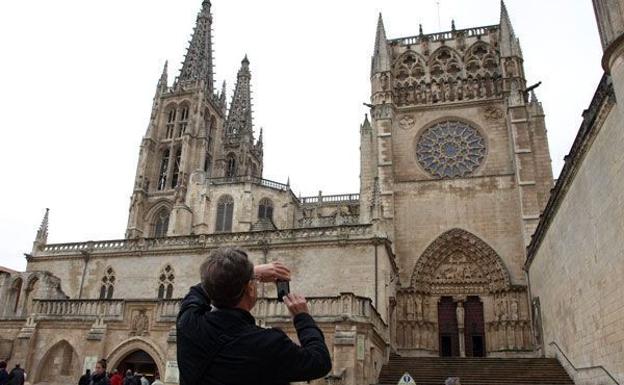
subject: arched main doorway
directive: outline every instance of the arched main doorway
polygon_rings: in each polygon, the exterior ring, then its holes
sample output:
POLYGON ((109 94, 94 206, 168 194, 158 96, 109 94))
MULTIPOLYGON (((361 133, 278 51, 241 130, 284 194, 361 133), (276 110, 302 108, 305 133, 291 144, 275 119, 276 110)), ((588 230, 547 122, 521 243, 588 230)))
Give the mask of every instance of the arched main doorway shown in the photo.
POLYGON ((128 354, 121 360, 117 366, 118 371, 124 373, 128 370, 145 375, 150 382, 150 383, 154 381, 155 377, 158 373, 158 368, 153 358, 148 353, 143 350, 137 350, 128 354))
MULTIPOLYGON (((523 339, 525 326, 519 311, 499 311, 508 315, 497 317, 492 311, 494 301, 500 297, 501 307, 514 303, 517 310, 523 289, 512 287, 509 274, 500 256, 480 238, 462 229, 453 229, 441 235, 428 246, 416 263, 409 287, 401 289, 397 294, 397 324, 396 328, 397 346, 400 354, 481 357, 490 352, 509 350, 509 344, 504 342, 508 339, 523 339), (491 330, 512 324, 512 328, 496 334, 491 330), (486 303, 491 314, 486 314, 486 303)), ((526 340, 512 345, 513 351, 525 348, 526 340)))

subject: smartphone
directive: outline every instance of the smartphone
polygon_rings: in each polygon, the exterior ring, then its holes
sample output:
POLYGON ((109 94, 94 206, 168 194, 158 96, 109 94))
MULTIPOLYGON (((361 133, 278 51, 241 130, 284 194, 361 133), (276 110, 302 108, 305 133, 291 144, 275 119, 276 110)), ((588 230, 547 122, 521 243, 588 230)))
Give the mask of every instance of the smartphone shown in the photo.
POLYGON ((277 297, 278 301, 283 302, 283 297, 289 294, 290 294, 290 292, 289 281, 276 281, 277 291, 277 297))

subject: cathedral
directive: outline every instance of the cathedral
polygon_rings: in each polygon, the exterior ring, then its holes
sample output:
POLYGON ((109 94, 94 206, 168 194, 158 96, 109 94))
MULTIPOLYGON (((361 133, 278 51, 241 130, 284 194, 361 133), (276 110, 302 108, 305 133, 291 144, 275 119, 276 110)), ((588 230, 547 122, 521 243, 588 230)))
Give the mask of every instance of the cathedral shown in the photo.
MULTIPOLYGON (((263 133, 253 129, 251 104, 252 62, 242 57, 233 96, 226 101, 225 87, 214 87, 211 1, 203 0, 179 75, 169 81, 167 63, 157 83, 149 123, 141 144, 124 239, 62 244, 48 244, 48 211, 34 241, 25 272, 0 271, 0 358, 26 368, 30 384, 72 384, 100 358, 107 358, 110 368, 138 371, 169 384, 178 384, 175 321, 181 297, 199 280, 198 266, 214 248, 229 246, 245 248, 255 264, 279 260, 292 269, 291 289, 308 297, 310 310, 326 337, 334 369, 315 384, 396 384, 401 378, 388 375, 404 363, 437 358, 456 360, 554 359, 575 384, 616 384, 624 382, 624 301, 621 297, 624 272, 624 169, 622 116, 617 101, 624 89, 624 0, 593 0, 605 54, 603 64, 605 72, 560 176, 554 184, 542 105, 525 75, 522 49, 503 1, 498 24, 450 31, 399 38, 388 37, 380 14, 370 64, 370 111, 360 125, 360 191, 338 195, 296 196, 289 184, 263 179, 263 133)), ((276 298, 275 285, 263 284, 253 315, 263 327, 280 327, 296 339, 287 309, 276 298)))

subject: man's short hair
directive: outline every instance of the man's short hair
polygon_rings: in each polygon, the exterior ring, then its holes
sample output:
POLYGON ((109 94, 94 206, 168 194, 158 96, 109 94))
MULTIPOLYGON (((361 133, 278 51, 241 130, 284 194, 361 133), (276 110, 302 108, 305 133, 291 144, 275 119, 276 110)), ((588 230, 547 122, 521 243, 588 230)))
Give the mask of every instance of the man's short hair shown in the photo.
POLYGON ((106 369, 107 367, 107 360, 105 359, 100 359, 98 362, 103 369, 106 369))
POLYGON ((0 361, 0 369, 6 369, 7 365, 8 364, 4 361, 0 361))
POLYGON ((249 281, 253 278, 254 266, 250 261, 245 251, 235 248, 221 248, 212 252, 208 258, 202 264, 200 268, 201 280, 202 286, 208 295, 213 305, 223 308, 231 308, 237 305, 244 293, 245 287, 249 281))

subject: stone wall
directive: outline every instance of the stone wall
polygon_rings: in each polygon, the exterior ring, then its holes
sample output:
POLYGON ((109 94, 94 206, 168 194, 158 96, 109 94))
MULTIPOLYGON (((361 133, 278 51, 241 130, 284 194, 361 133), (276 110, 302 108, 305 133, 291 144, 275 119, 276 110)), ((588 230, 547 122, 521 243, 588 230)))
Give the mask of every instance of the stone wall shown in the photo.
POLYGON ((528 262, 531 292, 535 302, 539 302, 542 338, 548 356, 557 355, 571 370, 578 383, 611 383, 604 373, 592 374, 593 380, 586 377, 587 370, 574 371, 571 367, 582 368, 603 366, 622 383, 624 379, 624 299, 623 295, 624 259, 624 202, 622 192, 624 188, 624 132, 617 106, 613 106, 613 99, 605 94, 602 83, 597 95, 603 94, 601 100, 595 99, 585 116, 585 122, 592 127, 582 127, 555 191, 559 198, 551 200, 552 210, 547 210, 534 241, 528 262))

